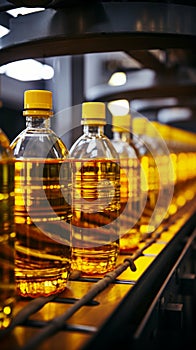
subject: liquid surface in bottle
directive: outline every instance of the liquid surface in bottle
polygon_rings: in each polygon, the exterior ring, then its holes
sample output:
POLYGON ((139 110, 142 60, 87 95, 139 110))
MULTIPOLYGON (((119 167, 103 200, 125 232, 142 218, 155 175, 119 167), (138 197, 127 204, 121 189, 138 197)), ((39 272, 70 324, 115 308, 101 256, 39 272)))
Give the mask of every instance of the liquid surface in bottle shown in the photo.
POLYGON ((88 274, 97 274, 104 273, 115 268, 117 256, 119 252, 119 224, 117 219, 120 213, 120 171, 119 164, 116 160, 92 159, 87 160, 73 160, 73 205, 72 228, 72 241, 73 245, 72 268, 76 269, 88 274))
POLYGON ((40 295, 45 296, 55 293, 60 292, 65 289, 69 275, 71 260, 70 229, 71 211, 70 184, 71 168, 68 160, 55 160, 49 159, 43 160, 37 159, 16 160, 15 167, 15 201, 16 241, 16 280, 17 290, 20 295, 36 297, 40 295))
POLYGON ((0 160, 0 330, 8 327, 11 321, 13 308, 15 301, 15 288, 14 265, 14 241, 15 237, 14 224, 14 161, 6 160, 8 161, 0 160))

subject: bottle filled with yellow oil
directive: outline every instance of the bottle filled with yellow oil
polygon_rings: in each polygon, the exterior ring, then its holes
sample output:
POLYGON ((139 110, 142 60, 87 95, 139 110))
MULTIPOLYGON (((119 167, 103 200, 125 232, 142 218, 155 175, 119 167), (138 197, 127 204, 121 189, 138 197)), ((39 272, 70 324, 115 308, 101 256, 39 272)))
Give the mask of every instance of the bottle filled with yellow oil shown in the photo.
POLYGON ((72 222, 72 242, 73 246, 72 263, 72 268, 82 271, 83 274, 91 275, 96 274, 102 274, 115 268, 117 259, 119 252, 119 226, 118 219, 120 211, 120 176, 119 157, 109 138, 104 135, 104 125, 106 124, 105 113, 105 104, 100 102, 84 102, 82 105, 82 114, 83 134, 72 146, 70 150, 70 154, 73 164, 73 199, 72 222))
POLYGON ((141 176, 142 176, 138 151, 133 144, 130 136, 131 118, 131 114, 119 115, 112 114, 112 123, 113 137, 112 142, 120 158, 120 179, 121 185, 120 198, 121 204, 120 227, 120 252, 130 252, 137 249, 141 238, 140 225, 142 213, 146 199, 147 194, 146 191, 142 190, 141 183, 141 176))
POLYGON ((12 319, 13 309, 16 299, 14 264, 14 248, 15 238, 14 215, 14 161, 8 138, 0 128, 0 334, 3 329, 7 328, 10 324, 12 319))
POLYGON ((25 297, 30 297, 45 296, 58 293, 62 291, 66 288, 71 266, 71 246, 70 242, 71 234, 70 222, 71 218, 71 170, 68 158, 68 151, 62 140, 50 129, 50 118, 52 115, 52 92, 45 90, 27 90, 24 94, 24 109, 23 114, 26 118, 26 129, 20 133, 12 143, 11 146, 13 150, 15 159, 15 213, 16 235, 16 252, 15 261, 16 285, 18 294, 25 297))
MULTIPOLYGON (((191 131, 179 129, 178 133, 179 135, 178 140, 179 138, 180 143, 181 155, 179 156, 178 163, 178 169, 179 181, 181 182, 180 186, 181 190, 178 192, 180 192, 180 196, 184 195, 185 200, 187 201, 192 200, 196 193, 196 137, 195 133, 191 132, 191 131)), ((174 129, 174 127, 171 128, 174 129)))
POLYGON ((157 177, 156 166, 154 158, 148 147, 149 141, 147 134, 147 123, 146 118, 139 117, 133 119, 133 126, 132 130, 133 134, 133 141, 136 148, 137 148, 142 169, 145 176, 144 177, 145 180, 142 185, 143 190, 147 192, 147 198, 146 205, 142 214, 140 230, 142 235, 144 236, 154 231, 155 227, 151 222, 151 218, 158 198, 158 184, 156 181, 157 177))
POLYGON ((176 192, 177 178, 177 156, 175 151, 171 143, 176 142, 174 138, 173 142, 171 139, 171 131, 172 127, 168 125, 163 124, 157 121, 153 121, 152 123, 153 125, 156 129, 161 138, 163 139, 167 146, 169 154, 168 157, 168 167, 166 163, 165 166, 165 179, 167 182, 167 187, 169 184, 173 185, 173 193, 170 201, 168 207, 166 217, 167 218, 176 213, 177 209, 178 209, 176 197, 175 192, 176 192))
POLYGON ((169 149, 170 153, 171 161, 173 166, 173 170, 174 190, 173 197, 169 207, 169 215, 175 214, 179 208, 185 205, 187 201, 193 199, 195 192, 195 173, 196 175, 195 149, 196 143, 195 138, 195 134, 191 132, 183 130, 182 129, 167 125, 164 125, 159 123, 158 128, 160 132, 164 137, 169 149))
POLYGON ((141 222, 142 221, 140 228, 141 232, 144 236, 152 233, 168 216, 168 209, 173 193, 172 163, 170 158, 170 154, 167 145, 152 122, 149 121, 145 118, 141 117, 133 118, 133 141, 138 151, 142 169, 146 179, 142 186, 147 188, 147 198, 146 205, 142 214, 141 222))

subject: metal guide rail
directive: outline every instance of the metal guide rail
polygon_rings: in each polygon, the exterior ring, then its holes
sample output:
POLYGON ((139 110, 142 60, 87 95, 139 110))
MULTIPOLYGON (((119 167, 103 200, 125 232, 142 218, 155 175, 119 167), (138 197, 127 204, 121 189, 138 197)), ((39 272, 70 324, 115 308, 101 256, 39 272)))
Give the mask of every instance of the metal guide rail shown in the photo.
POLYGON ((127 336, 131 340, 136 339, 146 325, 157 301, 169 280, 176 270, 178 265, 193 245, 196 233, 194 230, 196 221, 195 214, 196 205, 193 199, 178 211, 175 215, 171 217, 150 236, 140 243, 139 249, 131 255, 119 255, 118 264, 115 270, 103 276, 89 278, 82 276, 76 270, 72 274, 67 288, 61 295, 35 299, 19 298, 16 305, 14 318, 10 328, 1 334, 1 350, 19 350, 42 349, 53 350, 53 348, 74 350, 79 349, 109 349, 122 343, 122 339, 127 336))

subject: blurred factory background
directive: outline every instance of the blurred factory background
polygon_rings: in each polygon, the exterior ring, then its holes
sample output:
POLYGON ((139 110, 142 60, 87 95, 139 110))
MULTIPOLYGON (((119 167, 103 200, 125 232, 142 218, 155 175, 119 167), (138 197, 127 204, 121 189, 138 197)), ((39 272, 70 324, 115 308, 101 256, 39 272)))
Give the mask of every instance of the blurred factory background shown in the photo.
MULTIPOLYGON (((160 36, 154 38, 152 44, 147 35, 147 48, 141 49, 134 41, 130 39, 130 46, 134 49, 127 49, 126 38, 122 38, 122 50, 117 50, 109 47, 109 52, 105 51, 106 44, 98 48, 96 52, 81 52, 88 51, 81 40, 81 48, 77 48, 76 53, 70 55, 68 48, 63 50, 69 54, 54 55, 60 51, 54 47, 54 54, 49 57, 39 57, 32 58, 28 47, 24 47, 18 56, 16 62, 12 63, 14 52, 10 55, 11 51, 4 55, 11 42, 12 47, 17 47, 17 35, 23 23, 23 18, 29 22, 29 32, 32 25, 36 25, 36 21, 43 17, 45 12, 50 11, 43 8, 27 8, 21 7, 17 8, 13 5, 14 1, 0 1, 0 24, 7 26, 7 33, 1 34, 2 48, 2 55, 0 59, 0 125, 11 140, 24 128, 24 120, 22 116, 23 102, 23 94, 26 89, 49 89, 53 91, 53 96, 55 117, 53 121, 53 129, 62 136, 62 130, 73 130, 72 136, 65 136, 68 146, 74 141, 74 127, 80 124, 80 106, 83 101, 100 101, 107 102, 118 99, 127 99, 130 103, 130 107, 151 120, 155 120, 187 130, 196 132, 196 54, 190 38, 182 35, 177 38, 170 36, 167 49, 167 36, 162 39, 166 41, 161 43, 160 36), (21 61, 20 56, 25 56, 21 61)), ((132 17, 138 30, 145 30, 137 19, 137 11, 132 17)), ((152 17, 147 29, 157 25, 158 18, 152 17)), ((174 27, 183 25, 174 18, 174 27)), ((195 24, 189 19, 190 28, 194 31, 195 24)), ((20 33, 22 39, 28 40, 28 34, 25 38, 25 33, 20 33)), ((98 11, 97 16, 97 22, 102 15, 98 11)), ((40 51, 36 50, 32 55, 34 57, 40 51)), ((189 29, 184 21, 184 30, 189 29)), ((67 10, 72 11, 70 3, 67 10)), ((191 3, 189 9, 195 9, 191 3)), ((87 14, 88 21, 91 16, 87 14)), ((180 11, 175 17, 180 16, 180 11)), ((162 4, 160 4, 160 16, 162 4)))

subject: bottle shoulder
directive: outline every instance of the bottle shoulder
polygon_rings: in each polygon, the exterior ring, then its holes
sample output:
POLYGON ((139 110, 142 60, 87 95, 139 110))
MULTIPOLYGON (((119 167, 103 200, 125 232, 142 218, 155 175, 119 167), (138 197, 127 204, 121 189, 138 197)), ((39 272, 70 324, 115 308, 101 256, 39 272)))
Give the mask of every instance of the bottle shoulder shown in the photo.
POLYGON ((69 153, 67 148, 61 139, 50 129, 42 129, 26 128, 14 139, 10 145, 13 151, 14 157, 19 158, 50 158, 54 159, 59 158, 67 158, 69 153))
POLYGON ((134 135, 133 138, 133 143, 135 147, 137 150, 139 156, 143 156, 147 155, 148 156, 150 155, 150 151, 148 145, 148 143, 141 137, 137 135, 134 135))
POLYGON ((119 159, 119 156, 117 152, 110 139, 105 135, 96 135, 92 136, 84 134, 83 135, 79 137, 70 149, 70 156, 74 158, 82 159, 82 158, 86 159, 95 158, 116 159, 119 159))
POLYGON ((145 135, 141 137, 139 136, 135 136, 134 134, 133 141, 140 155, 146 155, 150 157, 154 157, 155 158, 159 156, 166 155, 170 152, 169 151, 166 144, 162 138, 149 137, 148 135, 145 135))
POLYGON ((138 158, 138 154, 137 150, 133 144, 126 142, 122 140, 111 140, 112 143, 118 153, 120 158, 138 158))

